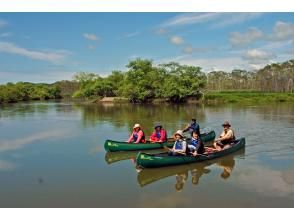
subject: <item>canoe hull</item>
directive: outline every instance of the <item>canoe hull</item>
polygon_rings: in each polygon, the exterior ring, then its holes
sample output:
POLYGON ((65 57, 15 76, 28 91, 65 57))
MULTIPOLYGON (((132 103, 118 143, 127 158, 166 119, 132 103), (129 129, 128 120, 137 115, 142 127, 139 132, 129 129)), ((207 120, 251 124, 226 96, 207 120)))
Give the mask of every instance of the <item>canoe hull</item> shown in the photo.
MULTIPOLYGON (((149 143, 151 142, 145 143, 141 143, 135 144, 133 143, 121 142, 110 140, 106 140, 104 144, 104 147, 106 151, 114 152, 121 151, 130 151, 149 150, 161 148, 164 146, 172 148, 174 144, 174 141, 170 142, 160 143, 149 143)), ((201 134, 201 138, 203 142, 209 142, 214 140, 215 138, 215 132, 213 131, 203 134, 201 134)))
POLYGON ((223 150, 219 152, 212 153, 206 156, 202 155, 196 156, 198 157, 190 156, 166 156, 166 154, 162 154, 162 157, 160 154, 156 155, 153 155, 139 152, 136 158, 136 162, 139 167, 144 168, 153 168, 167 166, 186 164, 204 161, 224 156, 230 154, 239 150, 245 147, 245 138, 239 138, 233 146, 225 150, 223 150))

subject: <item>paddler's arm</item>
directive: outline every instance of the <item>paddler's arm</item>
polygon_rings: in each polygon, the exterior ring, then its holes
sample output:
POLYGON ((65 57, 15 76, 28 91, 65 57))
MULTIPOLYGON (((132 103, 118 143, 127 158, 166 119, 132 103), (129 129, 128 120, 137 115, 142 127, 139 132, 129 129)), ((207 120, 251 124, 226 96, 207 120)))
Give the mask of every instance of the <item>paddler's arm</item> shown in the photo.
POLYGON ((220 138, 218 139, 222 141, 223 140, 231 139, 232 135, 232 131, 230 130, 220 138))
POLYGON ((133 131, 127 142, 130 143, 132 140, 133 142, 133 131))
POLYGON ((167 140, 167 135, 165 130, 161 132, 161 136, 159 140, 159 142, 166 142, 167 140))
POLYGON ((190 124, 188 124, 183 130, 183 132, 185 132, 189 130, 190 126, 190 124))

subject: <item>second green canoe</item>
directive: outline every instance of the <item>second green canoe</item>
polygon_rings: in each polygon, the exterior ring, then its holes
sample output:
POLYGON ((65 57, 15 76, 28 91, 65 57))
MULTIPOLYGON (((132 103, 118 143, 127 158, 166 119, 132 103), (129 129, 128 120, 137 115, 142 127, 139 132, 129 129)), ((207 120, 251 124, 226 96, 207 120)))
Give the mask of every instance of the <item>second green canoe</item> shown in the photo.
POLYGON ((167 166, 186 164, 204 161, 224 156, 237 151, 245 147, 245 138, 241 138, 235 141, 235 142, 230 148, 222 150, 218 152, 211 153, 207 155, 200 155, 195 157, 193 156, 170 156, 166 153, 153 155, 139 152, 137 156, 136 161, 137 165, 142 168, 153 168, 167 166))
MULTIPOLYGON (((106 151, 114 152, 119 151, 129 151, 144 150, 148 150, 162 148, 163 146, 172 147, 174 144, 174 140, 169 141, 164 143, 150 143, 152 142, 140 143, 136 144, 132 143, 122 142, 110 140, 106 140, 104 144, 104 147, 106 151)), ((209 131, 211 132, 201 134, 200 136, 203 142, 210 142, 214 140, 215 138, 215 132, 213 131, 209 131)))

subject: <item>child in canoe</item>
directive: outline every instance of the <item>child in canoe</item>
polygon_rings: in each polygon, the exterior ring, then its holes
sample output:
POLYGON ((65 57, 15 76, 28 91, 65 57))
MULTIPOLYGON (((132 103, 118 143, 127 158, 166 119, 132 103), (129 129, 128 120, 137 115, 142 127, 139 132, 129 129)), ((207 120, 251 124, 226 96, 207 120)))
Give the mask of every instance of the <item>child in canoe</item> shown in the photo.
POLYGON ((188 143, 188 148, 191 154, 193 154, 193 156, 197 156, 199 154, 203 154, 205 152, 204 145, 197 131, 192 131, 192 137, 191 139, 188 143))
POLYGON ((147 142, 145 140, 145 135, 142 129, 141 128, 140 124, 135 124, 133 128, 133 131, 128 141, 126 142, 131 143, 143 143, 147 142))
POLYGON ((173 147, 169 153, 169 156, 181 156, 186 155, 187 143, 185 139, 184 140, 183 132, 182 130, 178 130, 174 135, 176 141, 175 142, 173 147))

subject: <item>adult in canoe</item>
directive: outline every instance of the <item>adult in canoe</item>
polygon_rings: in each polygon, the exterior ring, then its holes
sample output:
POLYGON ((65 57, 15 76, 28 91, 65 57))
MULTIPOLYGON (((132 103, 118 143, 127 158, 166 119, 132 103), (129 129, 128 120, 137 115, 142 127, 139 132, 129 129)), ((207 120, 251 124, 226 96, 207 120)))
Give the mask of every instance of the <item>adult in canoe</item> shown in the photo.
POLYGON ((173 147, 169 153, 169 156, 182 156, 186 155, 187 143, 183 136, 183 132, 182 130, 178 130, 174 135, 175 140, 176 140, 173 147))
POLYGON ((235 141, 235 134, 233 130, 231 127, 230 123, 227 121, 225 121, 222 125, 224 129, 220 136, 215 141, 214 145, 215 149, 219 151, 228 146, 233 142, 235 141))
POLYGON ((161 124, 156 124, 154 128, 155 130, 150 137, 150 142, 155 143, 159 143, 166 142, 167 140, 167 133, 165 129, 163 129, 161 124))
POLYGON ((199 154, 203 154, 205 151, 204 145, 200 137, 196 131, 193 131, 192 134, 192 138, 188 141, 188 145, 189 153, 191 153, 195 156, 197 156, 199 154))
POLYGON ((144 143, 146 142, 145 137, 145 135, 142 129, 141 128, 140 124, 135 124, 133 128, 133 131, 129 138, 127 142, 130 143, 144 143))
POLYGON ((183 132, 189 131, 192 137, 192 133, 193 131, 197 132, 198 136, 200 136, 200 127, 198 123, 197 123, 195 118, 192 118, 191 121, 191 123, 186 126, 184 130, 183 128, 183 132))

